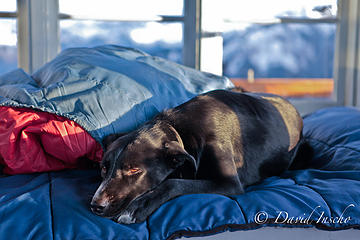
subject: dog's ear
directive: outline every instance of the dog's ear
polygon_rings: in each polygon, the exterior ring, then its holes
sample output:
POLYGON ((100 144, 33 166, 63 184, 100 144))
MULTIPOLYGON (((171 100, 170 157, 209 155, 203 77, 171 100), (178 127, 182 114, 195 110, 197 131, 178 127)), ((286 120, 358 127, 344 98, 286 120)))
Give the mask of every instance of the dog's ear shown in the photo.
POLYGON ((107 136, 102 140, 102 144, 104 148, 104 150, 107 150, 110 144, 116 140, 118 138, 127 134, 128 133, 118 133, 116 134, 111 134, 107 136))
POLYGON ((191 171, 195 174, 197 171, 197 163, 193 156, 190 155, 183 147, 179 142, 175 141, 172 141, 165 143, 165 148, 167 157, 170 162, 171 166, 175 169, 180 167, 181 166, 186 165, 191 168, 191 171))

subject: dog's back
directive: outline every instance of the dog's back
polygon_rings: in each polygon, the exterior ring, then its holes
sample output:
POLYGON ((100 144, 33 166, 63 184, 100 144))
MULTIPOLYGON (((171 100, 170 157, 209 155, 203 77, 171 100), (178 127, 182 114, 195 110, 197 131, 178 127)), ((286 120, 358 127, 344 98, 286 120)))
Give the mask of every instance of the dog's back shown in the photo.
POLYGON ((234 174, 233 169, 237 169, 237 174, 241 183, 245 186, 256 182, 266 177, 279 174, 289 167, 301 136, 302 124, 302 119, 294 107, 284 99, 278 96, 269 94, 239 93, 223 90, 216 90, 201 95, 165 113, 160 117, 170 120, 183 140, 185 149, 199 161, 199 168, 196 175, 198 179, 216 178, 234 174), (219 159, 226 162, 219 164, 219 159))

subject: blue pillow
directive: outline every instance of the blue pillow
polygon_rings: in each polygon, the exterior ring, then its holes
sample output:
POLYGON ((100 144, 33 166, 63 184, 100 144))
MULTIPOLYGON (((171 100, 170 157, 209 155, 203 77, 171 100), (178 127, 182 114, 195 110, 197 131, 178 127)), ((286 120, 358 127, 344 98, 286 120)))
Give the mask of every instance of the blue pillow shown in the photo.
POLYGON ((335 171, 344 170, 360 170, 360 111, 354 108, 338 107, 333 107, 320 110, 304 118, 304 125, 303 134, 315 153, 310 162, 310 167, 325 170, 335 171))

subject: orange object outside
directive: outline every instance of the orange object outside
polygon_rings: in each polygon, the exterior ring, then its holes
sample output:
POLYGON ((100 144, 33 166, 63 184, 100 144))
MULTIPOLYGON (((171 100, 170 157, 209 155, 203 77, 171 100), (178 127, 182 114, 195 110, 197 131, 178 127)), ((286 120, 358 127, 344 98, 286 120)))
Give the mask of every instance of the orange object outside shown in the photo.
POLYGON ((271 93, 279 95, 286 97, 330 97, 333 91, 334 87, 334 83, 333 79, 323 78, 259 78, 254 80, 250 82, 247 79, 233 78, 231 80, 235 86, 241 87, 250 92, 262 92, 271 93))

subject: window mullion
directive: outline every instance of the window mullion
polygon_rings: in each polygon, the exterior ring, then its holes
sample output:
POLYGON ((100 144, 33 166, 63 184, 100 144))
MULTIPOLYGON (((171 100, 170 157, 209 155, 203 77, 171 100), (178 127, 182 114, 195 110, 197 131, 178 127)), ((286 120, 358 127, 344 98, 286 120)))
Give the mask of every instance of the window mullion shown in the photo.
POLYGON ((59 34, 58 19, 59 7, 58 0, 17 0, 18 22, 18 58, 19 60, 18 64, 20 68, 22 68, 29 73, 31 73, 50 60, 55 57, 59 50, 59 34))
POLYGON ((343 105, 350 106, 359 105, 356 101, 358 93, 357 89, 356 75, 358 70, 356 70, 356 64, 360 50, 358 46, 359 44, 359 18, 360 14, 359 9, 359 2, 356 0, 339 0, 339 6, 338 10, 339 20, 336 36, 336 40, 334 70, 335 89, 334 94, 339 105, 343 105))
POLYGON ((183 61, 184 65, 197 69, 200 69, 200 54, 201 32, 201 0, 184 0, 184 20, 183 43, 183 61))

